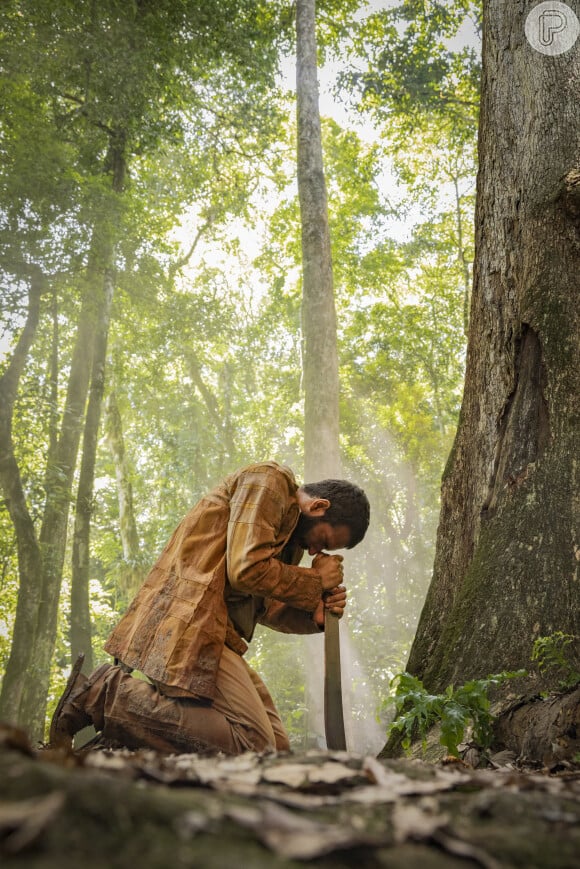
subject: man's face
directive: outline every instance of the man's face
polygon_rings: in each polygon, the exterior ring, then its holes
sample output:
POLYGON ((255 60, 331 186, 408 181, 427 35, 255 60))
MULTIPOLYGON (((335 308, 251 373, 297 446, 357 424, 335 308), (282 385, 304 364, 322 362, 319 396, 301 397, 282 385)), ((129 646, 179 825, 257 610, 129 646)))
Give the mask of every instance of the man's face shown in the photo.
POLYGON ((339 525, 333 526, 322 518, 313 518, 301 513, 299 520, 293 536, 296 542, 312 556, 322 551, 326 551, 347 548, 350 541, 350 528, 346 525, 339 525))

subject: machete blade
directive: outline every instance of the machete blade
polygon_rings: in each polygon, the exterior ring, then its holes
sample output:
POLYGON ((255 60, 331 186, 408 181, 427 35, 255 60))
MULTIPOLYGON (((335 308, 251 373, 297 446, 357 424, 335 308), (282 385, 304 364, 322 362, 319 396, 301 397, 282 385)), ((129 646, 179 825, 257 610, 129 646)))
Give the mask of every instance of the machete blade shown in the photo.
POLYGON ((324 706, 325 731, 328 750, 346 750, 346 742, 343 713, 340 651, 339 616, 327 610, 325 614, 325 638, 324 642, 325 654, 324 706))

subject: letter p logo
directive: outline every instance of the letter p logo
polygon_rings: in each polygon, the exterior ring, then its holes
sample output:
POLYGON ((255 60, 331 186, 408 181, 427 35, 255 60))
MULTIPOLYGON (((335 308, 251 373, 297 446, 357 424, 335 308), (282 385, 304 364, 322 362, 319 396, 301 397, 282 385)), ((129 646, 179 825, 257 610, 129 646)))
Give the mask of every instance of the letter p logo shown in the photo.
POLYGON ((559 55, 571 49, 577 40, 580 33, 580 23, 573 9, 565 3, 558 0, 545 0, 532 8, 525 21, 525 34, 530 45, 537 51, 545 55, 554 56, 559 55))
POLYGON ((566 29, 567 25, 567 17, 563 12, 554 9, 542 12, 538 20, 538 37, 540 44, 546 47, 553 45, 556 34, 560 33, 566 29))

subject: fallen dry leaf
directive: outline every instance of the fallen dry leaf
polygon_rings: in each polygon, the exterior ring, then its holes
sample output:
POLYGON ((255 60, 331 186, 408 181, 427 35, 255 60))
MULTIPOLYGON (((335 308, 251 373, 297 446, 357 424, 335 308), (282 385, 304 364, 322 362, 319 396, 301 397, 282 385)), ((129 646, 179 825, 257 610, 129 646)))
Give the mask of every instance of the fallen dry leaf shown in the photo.
POLYGON ((357 846, 382 844, 384 841, 348 826, 322 823, 295 814, 275 804, 265 804, 259 808, 237 807, 228 809, 227 814, 231 819, 243 826, 251 829, 263 843, 278 855, 289 859, 310 860, 335 851, 357 846))
POLYGON ((319 766, 314 764, 284 764, 266 769, 262 774, 262 781, 283 784, 293 788, 303 788, 315 785, 324 784, 333 785, 339 783, 346 785, 361 776, 360 771, 348 767, 341 763, 330 761, 319 766))
POLYGON ((446 825, 449 820, 448 815, 436 811, 436 804, 424 800, 419 803, 399 803, 394 806, 392 820, 395 842, 401 844, 409 840, 422 841, 427 840, 432 837, 435 831, 446 825))

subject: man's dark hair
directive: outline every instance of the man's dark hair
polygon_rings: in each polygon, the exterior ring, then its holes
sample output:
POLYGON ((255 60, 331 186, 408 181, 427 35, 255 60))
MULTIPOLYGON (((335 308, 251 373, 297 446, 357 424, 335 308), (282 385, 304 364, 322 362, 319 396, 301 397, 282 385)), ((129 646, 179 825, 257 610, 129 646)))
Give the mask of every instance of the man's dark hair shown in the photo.
POLYGON ((330 501, 330 505, 321 521, 328 522, 331 526, 345 525, 349 527, 351 536, 348 548, 353 548, 363 539, 368 528, 370 517, 370 504, 364 491, 355 484, 345 480, 333 479, 327 479, 313 483, 304 484, 303 488, 310 496, 324 498, 330 501))

